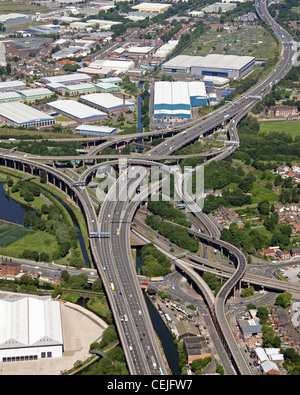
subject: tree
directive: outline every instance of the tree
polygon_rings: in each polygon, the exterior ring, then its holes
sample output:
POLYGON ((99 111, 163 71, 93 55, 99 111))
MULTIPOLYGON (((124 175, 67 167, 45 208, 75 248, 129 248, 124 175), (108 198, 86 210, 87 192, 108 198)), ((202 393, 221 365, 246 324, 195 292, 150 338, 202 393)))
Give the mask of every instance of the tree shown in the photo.
POLYGON ((24 227, 29 227, 27 228, 33 227, 36 219, 35 215, 33 211, 29 210, 30 211, 26 211, 26 213, 24 217, 23 223, 24 227))
POLYGON ((291 300, 292 294, 286 291, 283 291, 285 292, 279 294, 276 299, 275 304, 284 307, 282 308, 286 308, 291 305, 291 300))

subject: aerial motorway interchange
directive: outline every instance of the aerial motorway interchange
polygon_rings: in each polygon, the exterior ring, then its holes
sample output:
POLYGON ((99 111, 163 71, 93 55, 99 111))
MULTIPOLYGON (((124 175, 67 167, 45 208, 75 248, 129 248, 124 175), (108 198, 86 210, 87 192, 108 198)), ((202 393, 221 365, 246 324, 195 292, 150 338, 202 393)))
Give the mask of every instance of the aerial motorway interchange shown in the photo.
POLYGON ((206 233, 190 231, 199 241, 220 251, 225 251, 234 265, 226 266, 197 257, 190 256, 185 259, 172 258, 177 268, 193 282, 202 294, 228 359, 225 370, 227 375, 251 375, 252 373, 239 348, 233 335, 225 314, 225 304, 232 291, 242 281, 263 286, 272 290, 299 292, 299 287, 295 284, 282 285, 281 281, 250 274, 247 270, 247 259, 238 248, 220 239, 220 230, 200 209, 184 187, 192 173, 182 176, 167 164, 184 158, 174 154, 177 150, 195 141, 201 136, 205 136, 225 124, 227 129, 228 141, 224 148, 205 153, 206 160, 203 167, 212 161, 222 160, 239 148, 238 124, 272 87, 290 71, 296 48, 295 43, 291 37, 270 15, 265 0, 256 0, 255 6, 258 16, 268 24, 280 39, 283 50, 280 60, 271 74, 233 102, 227 104, 205 117, 173 130, 147 132, 148 136, 169 133, 171 137, 144 154, 121 155, 100 156, 101 149, 111 145, 141 139, 141 135, 119 135, 91 149, 79 159, 93 162, 80 176, 77 182, 54 166, 55 161, 75 160, 79 157, 48 157, 27 155, 17 152, 0 154, 0 165, 10 167, 37 175, 43 170, 47 175, 47 180, 66 192, 76 203, 84 214, 89 234, 90 246, 94 264, 105 287, 130 374, 135 375, 145 375, 170 374, 150 318, 141 287, 132 260, 130 241, 130 233, 133 232, 142 239, 146 237, 131 227, 135 214, 140 205, 153 192, 157 193, 161 188, 161 182, 140 191, 140 185, 148 175, 148 170, 153 166, 159 166, 174 177, 174 189, 189 209, 189 217, 198 228, 202 226, 206 229, 206 233), (119 177, 110 188, 104 199, 98 217, 94 209, 95 197, 89 194, 85 185, 99 167, 120 164, 120 158, 125 159, 129 165, 119 166, 119 177), (222 274, 227 280, 215 298, 194 269, 198 265, 222 274), (121 320, 119 316, 126 316, 127 320, 121 320))

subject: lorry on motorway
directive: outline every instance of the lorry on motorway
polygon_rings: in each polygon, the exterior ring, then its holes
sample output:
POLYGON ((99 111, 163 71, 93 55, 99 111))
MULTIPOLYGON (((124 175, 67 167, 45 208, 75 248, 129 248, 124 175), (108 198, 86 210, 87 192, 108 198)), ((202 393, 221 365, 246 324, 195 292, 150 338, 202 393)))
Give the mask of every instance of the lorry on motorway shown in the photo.
POLYGON ((123 322, 127 322, 128 320, 127 315, 126 314, 122 315, 121 313, 120 318, 120 320, 123 322))
POLYGON ((159 277, 151 277, 151 279, 150 280, 154 282, 159 281, 166 281, 166 277, 165 276, 161 276, 159 277))
POLYGON ((113 283, 110 283, 111 289, 113 292, 115 290, 114 285, 113 283))
POLYGON ((151 356, 151 358, 152 364, 154 369, 156 369, 157 365, 155 361, 154 356, 151 356))

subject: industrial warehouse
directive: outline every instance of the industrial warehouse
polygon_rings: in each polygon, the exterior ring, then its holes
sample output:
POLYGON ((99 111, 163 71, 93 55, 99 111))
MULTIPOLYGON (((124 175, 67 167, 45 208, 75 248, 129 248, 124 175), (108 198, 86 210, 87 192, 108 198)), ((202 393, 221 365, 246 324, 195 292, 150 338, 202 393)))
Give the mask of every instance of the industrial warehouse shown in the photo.
POLYGON ((53 102, 48 103, 47 106, 56 111, 68 117, 80 122, 91 122, 101 120, 106 118, 109 116, 103 112, 78 102, 74 100, 58 100, 53 102))
POLYGON ((194 81, 184 82, 180 81, 174 82, 161 81, 155 82, 154 101, 154 119, 166 117, 167 118, 173 117, 178 118, 191 118, 191 108, 194 107, 205 106, 207 103, 207 95, 205 85, 202 81, 194 81))
POLYGON ((11 102, 7 103, 0 103, 0 119, 8 125, 26 127, 24 128, 35 127, 39 128, 51 126, 55 124, 55 118, 47 114, 33 108, 25 104, 18 102, 11 102))
POLYGON ((41 81, 46 84, 55 83, 66 85, 79 84, 77 83, 89 82, 91 81, 91 77, 85 74, 79 73, 73 73, 75 74, 70 74, 54 76, 41 78, 41 81))
POLYGON ((80 97, 80 101, 81 101, 95 107, 99 108, 108 112, 128 111, 135 111, 135 104, 127 100, 115 96, 110 93, 93 93, 95 94, 90 94, 80 97))
POLYGON ((163 72, 175 73, 190 74, 197 76, 211 76, 222 77, 231 79, 235 79, 243 77, 253 69, 255 64, 255 58, 250 56, 223 55, 215 54, 210 54, 204 57, 198 56, 180 55, 170 60, 163 64, 162 69, 163 72))
POLYGON ((27 297, 22 298, 9 298, 0 300, 0 313, 1 317, 0 326, 0 362, 6 362, 29 361, 46 358, 62 357, 63 351, 63 341, 60 306, 58 301, 54 301, 49 298, 27 297))
POLYGON ((85 135, 102 136, 108 136, 116 133, 118 129, 106 126, 91 125, 87 125, 83 124, 76 127, 75 132, 81 134, 85 135))
POLYGON ((26 84, 22 81, 16 80, 12 80, 14 81, 10 81, 0 82, 0 92, 8 92, 21 90, 26 88, 26 84))

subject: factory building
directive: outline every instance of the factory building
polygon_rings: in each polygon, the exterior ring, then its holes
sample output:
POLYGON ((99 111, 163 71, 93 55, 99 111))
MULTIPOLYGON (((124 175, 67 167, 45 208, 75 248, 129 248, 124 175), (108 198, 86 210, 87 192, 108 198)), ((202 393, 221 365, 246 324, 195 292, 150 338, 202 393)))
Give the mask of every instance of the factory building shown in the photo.
POLYGON ((10 102, 19 101, 21 100, 21 96, 18 93, 14 92, 0 92, 0 103, 10 102))
POLYGON ((179 41, 180 40, 169 40, 168 42, 164 44, 155 52, 154 56, 158 58, 165 58, 174 50, 177 45, 179 41))
POLYGON ((233 79, 243 77, 247 73, 254 68, 255 62, 255 58, 248 56, 222 55, 214 54, 209 54, 197 63, 191 66, 191 74, 201 76, 215 76, 233 79))
POLYGON ((178 81, 174 82, 160 81, 155 83, 154 98, 154 119, 165 117, 166 118, 191 118, 191 113, 192 107, 207 106, 207 95, 204 83, 199 81, 182 82, 178 81))
POLYGON ((132 7, 133 10, 137 10, 141 12, 144 11, 159 13, 163 13, 164 12, 170 7, 171 7, 171 4, 163 3, 152 3, 144 2, 142 3, 141 3, 132 7))
POLYGON ((67 92, 72 96, 81 94, 86 93, 90 93, 95 92, 96 88, 95 85, 94 85, 90 83, 79 83, 81 84, 67 85, 61 85, 61 91, 66 92, 67 92))
POLYGON ((125 111, 129 110, 134 112, 135 108, 135 104, 127 100, 115 96, 110 93, 95 93, 87 95, 79 97, 81 101, 95 107, 108 112, 115 112, 122 111, 125 106, 125 111))
POLYGON ((49 298, 27 297, 20 298, 14 297, 0 300, 0 314, 1 318, 0 325, 0 362, 4 363, 9 362, 11 363, 16 362, 37 360, 47 358, 62 357, 64 348, 63 341, 62 327, 60 305, 58 301, 54 301, 49 298))
POLYGON ((22 100, 30 101, 39 100, 50 97, 54 94, 53 93, 50 89, 44 88, 37 88, 35 89, 27 89, 23 90, 18 93, 21 97, 22 100))
POLYGON ((7 125, 26 127, 24 128, 34 127, 38 128, 47 127, 51 126, 55 124, 55 118, 47 114, 33 108, 23 103, 17 102, 13 102, 11 103, 4 103, 0 104, 0 117, 7 125))
POLYGON ((179 55, 175 57, 166 62, 162 65, 162 72, 172 73, 189 74, 191 70, 191 66, 199 61, 203 59, 203 57, 199 56, 179 55))
POLYGON ((87 125, 83 124, 76 127, 75 131, 80 134, 96 136, 109 136, 116 133, 118 129, 105 126, 91 125, 87 125))
POLYGON ((10 81, 0 82, 0 92, 7 92, 18 91, 26 88, 26 84, 22 81, 16 80, 12 80, 14 81, 10 81))
POLYGON ((53 83, 58 83, 68 86, 66 85, 71 85, 81 83, 91 82, 91 77, 85 74, 79 73, 74 73, 72 74, 61 75, 48 77, 41 78, 41 81, 46 84, 53 83))
POLYGON ((51 109, 60 113, 79 122, 93 122, 101 120, 107 118, 108 116, 107 114, 98 110, 78 102, 74 100, 59 100, 53 102, 47 103, 47 106, 51 108, 51 109))
POLYGON ((126 73, 135 66, 134 62, 132 60, 114 59, 103 59, 99 60, 96 60, 88 65, 89 66, 78 70, 80 72, 81 72, 93 75, 95 74, 101 76, 113 75, 126 73))
POLYGON ((119 91, 119 86, 115 85, 116 84, 106 83, 98 83, 95 85, 98 91, 99 90, 101 92, 107 93, 119 91))
POLYGON ((218 77, 210 76, 206 76, 203 79, 203 83, 204 81, 205 85, 210 86, 217 88, 224 89, 228 87, 229 85, 230 80, 227 78, 218 77))
POLYGON ((255 63, 255 58, 248 56, 224 55, 214 54, 210 54, 204 57, 196 56, 180 55, 166 62, 162 67, 162 72, 191 74, 197 76, 212 76, 232 79, 241 78, 253 70, 255 63))
POLYGON ((24 24, 32 21, 32 19, 30 15, 21 14, 17 13, 11 13, 7 14, 4 14, 0 15, 0 23, 1 23, 6 27, 15 25, 20 24, 24 24))
POLYGON ((131 56, 139 56, 146 57, 150 55, 151 55, 155 48, 150 46, 131 46, 126 50, 126 54, 130 57, 131 56))
POLYGON ((192 107, 206 106, 207 104, 207 95, 205 85, 203 82, 197 81, 189 81, 191 82, 187 82, 191 106, 192 107))
POLYGON ((105 78, 101 78, 97 80, 97 83, 111 83, 116 85, 120 85, 122 83, 122 79, 118 77, 109 77, 105 78))

